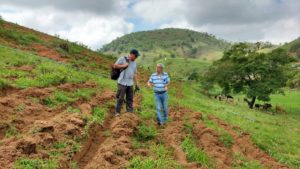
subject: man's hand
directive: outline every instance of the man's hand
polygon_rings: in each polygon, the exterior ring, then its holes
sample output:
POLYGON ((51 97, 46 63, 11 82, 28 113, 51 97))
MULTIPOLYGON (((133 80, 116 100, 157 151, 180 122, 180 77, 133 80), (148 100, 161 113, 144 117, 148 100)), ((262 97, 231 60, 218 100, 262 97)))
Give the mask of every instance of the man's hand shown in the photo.
POLYGON ((148 87, 152 87, 152 84, 149 82, 147 83, 148 87))
POLYGON ((134 93, 138 92, 140 89, 141 88, 137 85, 135 85, 134 93))
POLYGON ((168 91, 168 86, 165 86, 165 90, 168 91))

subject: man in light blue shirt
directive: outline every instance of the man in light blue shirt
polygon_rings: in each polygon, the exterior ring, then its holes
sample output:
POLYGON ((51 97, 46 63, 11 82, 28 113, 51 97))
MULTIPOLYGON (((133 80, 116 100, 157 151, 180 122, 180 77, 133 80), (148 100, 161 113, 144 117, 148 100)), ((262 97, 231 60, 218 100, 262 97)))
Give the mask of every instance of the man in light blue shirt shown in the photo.
POLYGON ((167 123, 168 115, 168 96, 167 92, 168 90, 168 86, 170 83, 170 79, 167 73, 165 72, 163 72, 164 65, 162 64, 157 64, 156 71, 156 73, 153 73, 149 79, 148 82, 148 86, 151 87, 153 86, 153 89, 155 98, 157 115, 158 125, 162 126, 163 125, 167 123))
POLYGON ((121 57, 115 62, 114 67, 116 69, 120 69, 121 71, 120 75, 118 79, 118 88, 116 96, 117 98, 116 108, 115 112, 115 116, 119 116, 121 111, 122 106, 124 102, 124 98, 126 94, 126 112, 133 112, 133 101, 134 91, 133 86, 135 81, 136 86, 136 90, 138 90, 139 89, 137 79, 137 66, 135 61, 140 54, 139 53, 136 49, 132 49, 129 55, 127 56, 121 57))

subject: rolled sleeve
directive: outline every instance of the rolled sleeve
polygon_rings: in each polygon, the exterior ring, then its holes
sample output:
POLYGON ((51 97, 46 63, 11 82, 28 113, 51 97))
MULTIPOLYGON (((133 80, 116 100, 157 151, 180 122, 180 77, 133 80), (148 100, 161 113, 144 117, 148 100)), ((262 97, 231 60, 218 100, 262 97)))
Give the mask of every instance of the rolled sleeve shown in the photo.
POLYGON ((170 79, 168 75, 166 82, 168 85, 170 83, 170 79))
POLYGON ((120 57, 115 63, 116 64, 124 64, 125 58, 124 57, 120 57))

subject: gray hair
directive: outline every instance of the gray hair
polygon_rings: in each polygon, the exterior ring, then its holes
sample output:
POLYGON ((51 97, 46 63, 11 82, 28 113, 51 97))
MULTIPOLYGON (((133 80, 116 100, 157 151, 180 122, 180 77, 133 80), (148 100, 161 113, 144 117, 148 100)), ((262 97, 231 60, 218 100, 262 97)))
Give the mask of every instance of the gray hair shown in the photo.
POLYGON ((160 63, 158 63, 157 66, 158 67, 164 68, 164 64, 160 63))

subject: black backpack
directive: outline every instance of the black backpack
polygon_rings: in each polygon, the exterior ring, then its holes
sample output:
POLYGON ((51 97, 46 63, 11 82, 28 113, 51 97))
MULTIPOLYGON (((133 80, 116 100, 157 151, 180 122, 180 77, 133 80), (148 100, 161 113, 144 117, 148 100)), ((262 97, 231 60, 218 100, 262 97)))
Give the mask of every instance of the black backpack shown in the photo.
MULTIPOLYGON (((122 69, 118 69, 113 67, 113 66, 112 64, 111 71, 111 79, 114 80, 118 80, 119 77, 122 71, 125 71, 123 70, 127 69, 127 67, 122 69)), ((126 57, 125 55, 124 57, 127 63, 129 63, 129 61, 126 57)))

